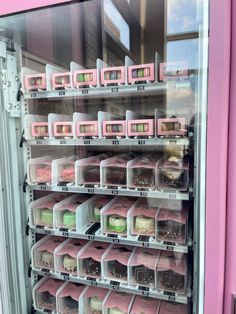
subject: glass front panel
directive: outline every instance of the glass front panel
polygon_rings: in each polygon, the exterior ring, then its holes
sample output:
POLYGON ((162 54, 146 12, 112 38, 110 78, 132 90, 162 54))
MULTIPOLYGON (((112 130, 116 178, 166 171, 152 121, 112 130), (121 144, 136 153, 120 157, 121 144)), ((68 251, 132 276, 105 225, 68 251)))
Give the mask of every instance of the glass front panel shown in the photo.
POLYGON ((0 19, 1 34, 12 54, 16 55, 21 73, 21 95, 22 113, 20 123, 24 136, 24 166, 28 185, 25 196, 30 201, 26 210, 29 218, 29 226, 36 235, 36 243, 31 247, 32 267, 35 273, 43 277, 32 289, 35 310, 75 313, 79 306, 82 313, 102 313, 193 313, 202 314, 204 286, 203 278, 204 240, 200 244, 200 231, 204 226, 205 203, 205 181, 205 162, 207 63, 208 9, 200 0, 93 0, 43 9, 0 19), (108 295, 101 287, 115 291, 108 295), (86 284, 96 286, 85 291, 86 284), (64 287, 63 280, 69 281, 64 287))

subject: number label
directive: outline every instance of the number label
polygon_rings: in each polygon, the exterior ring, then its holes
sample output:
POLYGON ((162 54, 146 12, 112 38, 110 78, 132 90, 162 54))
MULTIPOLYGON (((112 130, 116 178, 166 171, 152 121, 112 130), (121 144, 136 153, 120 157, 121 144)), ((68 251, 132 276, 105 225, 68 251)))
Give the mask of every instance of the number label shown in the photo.
POLYGON ((176 194, 169 194, 169 198, 172 199, 176 199, 176 194))
POLYGON ((112 190, 111 194, 114 195, 118 195, 118 193, 119 195, 118 190, 112 190))
POLYGON ((119 243, 121 241, 117 238, 113 238, 112 241, 114 243, 119 243))
POLYGON ((137 91, 144 91, 145 90, 145 86, 143 85, 138 85, 137 87, 137 91))
POLYGON ((174 139, 170 140, 169 139, 169 144, 176 144, 177 142, 177 140, 172 140, 174 139))
POLYGON ((149 295, 149 291, 142 291, 142 295, 148 297, 149 295))
POLYGON ((95 238, 95 236, 93 235, 88 235, 88 239, 90 240, 94 240, 95 238))
POLYGON ((88 89, 82 89, 82 95, 88 95, 89 92, 88 89))
POLYGON ((60 140, 60 145, 65 145, 66 144, 66 140, 60 140))
POLYGON ((111 90, 112 93, 116 93, 119 92, 119 88, 117 87, 112 87, 111 90))
POLYGON ((138 140, 138 145, 145 145, 146 143, 146 141, 144 140, 138 140))
POLYGON ((147 192, 140 192, 140 197, 147 197, 147 192))
POLYGON ((90 140, 84 140, 84 145, 90 145, 91 144, 90 140))
POLYGON ((119 143, 119 140, 113 140, 112 143, 114 145, 119 145, 120 141, 119 143))
POLYGON ((43 185, 41 185, 40 188, 42 190, 47 190, 47 187, 43 185))
POLYGON ((148 248, 150 246, 149 242, 142 242, 142 246, 148 248))
POLYGON ((44 228, 44 233, 47 234, 51 234, 51 230, 45 230, 44 228))
POLYGON ((37 96, 37 94, 36 93, 32 93, 30 94, 31 98, 36 98, 37 96))
POLYGON ((38 145, 42 145, 43 141, 42 143, 42 140, 36 140, 36 144, 38 145))
POLYGON ((69 275, 64 275, 63 278, 65 281, 69 281, 70 279, 69 275))
POLYGON ((68 191, 68 187, 63 186, 61 189, 63 191, 68 191))
POLYGON ((89 193, 93 193, 92 194, 96 191, 94 189, 90 188, 88 188, 87 192, 89 193))
POLYGON ((169 296, 168 299, 169 301, 173 302, 177 301, 176 300, 175 296, 169 296))
POLYGON ((170 251, 174 251, 174 247, 170 245, 168 245, 167 244, 166 249, 170 251))
POLYGON ((65 96, 65 91, 59 91, 58 94, 60 96, 65 96))

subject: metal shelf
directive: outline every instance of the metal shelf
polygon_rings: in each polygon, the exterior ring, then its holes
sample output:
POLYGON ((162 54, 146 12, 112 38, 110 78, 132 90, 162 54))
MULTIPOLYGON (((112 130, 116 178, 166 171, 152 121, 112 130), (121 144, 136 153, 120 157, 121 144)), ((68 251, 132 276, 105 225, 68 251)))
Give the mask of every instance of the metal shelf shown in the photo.
POLYGON ((57 273, 50 271, 45 271, 34 269, 33 268, 33 272, 40 276, 45 276, 72 282, 79 283, 86 285, 95 286, 112 290, 120 291, 138 295, 142 295, 157 299, 160 299, 184 304, 188 304, 188 299, 191 295, 191 293, 187 293, 190 295, 181 295, 164 291, 157 291, 140 286, 135 287, 131 287, 124 284, 113 281, 95 280, 92 279, 79 277, 66 274, 57 273))
POLYGON ((171 243, 164 243, 156 241, 152 238, 148 237, 144 237, 134 236, 133 239, 119 236, 115 237, 108 234, 104 236, 99 229, 95 234, 91 234, 72 232, 63 229, 63 231, 50 229, 38 228, 34 227, 34 228, 30 227, 31 231, 36 233, 43 234, 61 236, 65 236, 71 238, 76 238, 103 242, 112 243, 116 243, 133 246, 138 247, 142 247, 154 249, 165 250, 184 253, 188 253, 188 248, 192 246, 192 242, 193 241, 189 240, 188 245, 175 245, 171 243))
POLYGON ((113 189, 98 187, 97 188, 91 187, 68 186, 62 186, 42 185, 28 185, 28 188, 33 190, 60 192, 83 193, 88 194, 111 195, 118 196, 116 195, 123 196, 143 197, 147 198, 172 199, 179 200, 190 200, 192 193, 186 192, 185 193, 181 192, 162 191, 154 190, 147 191, 143 190, 142 191, 138 190, 126 189, 123 188, 119 189, 113 189))
POLYGON ((99 138, 97 139, 34 139, 26 141, 27 145, 44 145, 48 146, 52 145, 75 146, 163 146, 168 145, 189 146, 189 138, 163 138, 141 139, 131 139, 127 138, 123 139, 107 139, 99 138))
POLYGON ((191 84, 189 80, 175 81, 154 83, 131 85, 108 86, 106 87, 96 87, 76 89, 59 90, 45 91, 40 91, 30 92, 24 93, 24 99, 37 99, 48 98, 46 99, 55 98, 71 98, 75 97, 86 98, 102 98, 119 97, 142 96, 151 96, 157 94, 157 95, 171 89, 187 88, 191 88, 191 84))

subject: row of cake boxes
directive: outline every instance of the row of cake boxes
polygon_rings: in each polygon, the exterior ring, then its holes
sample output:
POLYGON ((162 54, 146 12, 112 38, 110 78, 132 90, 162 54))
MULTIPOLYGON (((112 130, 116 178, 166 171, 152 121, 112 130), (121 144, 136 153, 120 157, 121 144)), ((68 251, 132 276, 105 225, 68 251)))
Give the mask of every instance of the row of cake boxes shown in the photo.
POLYGON ((75 112, 73 115, 66 115, 50 113, 48 116, 30 114, 25 116, 25 138, 27 139, 48 137, 51 138, 62 138, 60 137, 77 138, 92 137, 96 138, 117 137, 125 138, 126 137, 137 137, 174 136, 187 136, 187 121, 186 117, 174 117, 164 118, 160 111, 156 109, 154 115, 150 117, 143 117, 139 114, 129 110, 126 111, 126 116, 119 116, 107 112, 99 111, 97 116, 88 114, 75 112))
POLYGON ((134 189, 180 191, 187 191, 189 186, 189 160, 188 156, 183 157, 179 156, 171 156, 159 153, 150 153, 138 155, 133 153, 125 153, 111 157, 111 154, 107 153, 76 160, 79 157, 73 156, 59 158, 55 156, 46 156, 34 158, 29 160, 27 166, 27 176, 29 185, 44 183, 55 186, 59 184, 63 184, 79 186, 88 185, 107 187, 113 187, 134 189))
POLYGON ((36 271, 49 271, 53 274, 63 274, 63 276, 71 276, 71 278, 93 278, 99 282, 108 283, 114 281, 130 288, 146 287, 155 291, 165 291, 185 295, 187 291, 188 265, 187 254, 168 251, 162 251, 145 248, 135 248, 131 246, 116 244, 111 244, 95 241, 89 241, 77 239, 67 239, 63 237, 53 236, 48 235, 37 242, 32 248, 32 269, 36 271))
POLYGON ((81 284, 63 281, 50 278, 42 278, 35 286, 33 290, 34 307, 39 310, 52 311, 56 314, 62 313, 85 314, 91 313, 102 314, 135 314, 139 313, 146 314, 188 314, 188 307, 187 305, 175 303, 149 298, 142 296, 135 296, 128 293, 124 293, 96 287, 87 287, 81 284))
POLYGON ((146 64, 135 65, 131 59, 126 56, 124 66, 120 66, 110 67, 98 58, 96 64, 96 69, 86 69, 80 65, 74 62, 70 62, 70 71, 66 70, 47 64, 43 74, 28 68, 22 68, 21 77, 23 93, 38 90, 47 90, 49 91, 57 89, 65 89, 98 86, 116 85, 133 84, 147 82, 147 83, 152 82, 164 81, 170 79, 185 79, 189 77, 188 63, 185 61, 177 62, 159 63, 157 52, 155 55, 155 62, 146 64))
POLYGON ((87 195, 75 195, 69 196, 63 193, 51 193, 30 203, 29 208, 30 217, 29 222, 32 228, 38 227, 43 227, 47 230, 67 230, 71 233, 84 235, 96 222, 101 224, 100 236, 115 235, 129 239, 134 240, 139 236, 149 236, 153 241, 157 241, 184 245, 187 243, 188 231, 188 208, 187 203, 175 200, 156 200, 154 205, 151 201, 151 205, 146 199, 136 199, 118 196, 112 197, 96 195, 91 197, 87 195), (155 207, 149 206, 155 205, 155 207))

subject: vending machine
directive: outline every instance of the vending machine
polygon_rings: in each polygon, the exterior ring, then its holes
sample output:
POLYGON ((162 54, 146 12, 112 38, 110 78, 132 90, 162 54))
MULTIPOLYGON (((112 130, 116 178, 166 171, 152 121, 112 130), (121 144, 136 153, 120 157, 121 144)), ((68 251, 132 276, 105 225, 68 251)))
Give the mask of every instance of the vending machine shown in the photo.
POLYGON ((1 295, 4 314, 48 313, 57 314, 169 314, 223 314, 225 250, 226 191, 230 49, 230 1, 179 0, 90 0, 86 1, 69 1, 59 5, 49 1, 30 5, 22 3, 12 9, 3 7, 0 20, 0 81, 1 99, 0 128, 1 132, 0 151, 0 222, 1 226, 0 257, 1 295))

